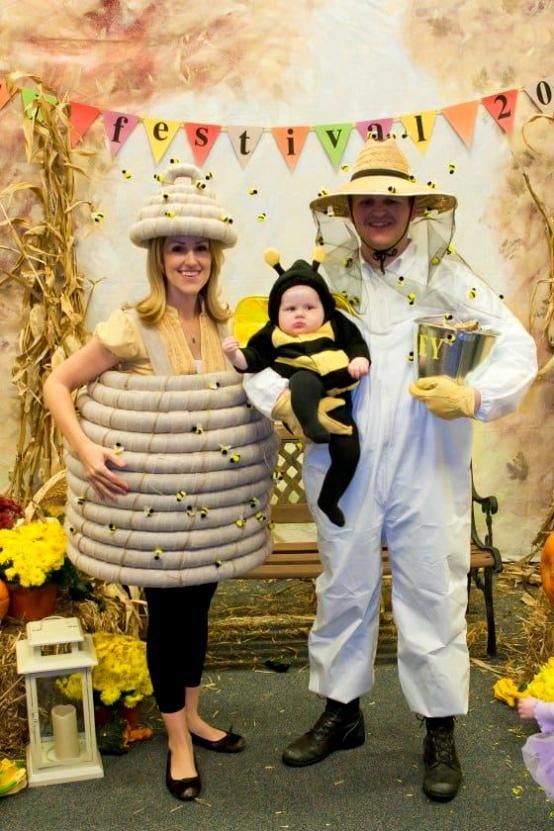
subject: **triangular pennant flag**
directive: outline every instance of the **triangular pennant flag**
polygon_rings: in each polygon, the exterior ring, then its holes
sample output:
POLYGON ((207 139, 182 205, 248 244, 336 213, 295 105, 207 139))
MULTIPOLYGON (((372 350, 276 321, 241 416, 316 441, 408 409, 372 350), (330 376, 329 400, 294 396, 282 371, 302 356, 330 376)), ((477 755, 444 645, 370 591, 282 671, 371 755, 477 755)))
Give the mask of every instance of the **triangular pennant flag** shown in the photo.
POLYGON ((290 169, 294 169, 299 158, 306 140, 307 136, 310 131, 310 127, 306 126, 296 126, 292 127, 272 127, 272 133, 277 145, 290 169))
POLYGON ((471 101, 443 108, 442 113, 451 126, 468 147, 472 140, 475 124, 479 102, 477 101, 471 101))
POLYGON ((375 119, 356 122, 356 126, 362 138, 365 142, 370 134, 379 141, 385 140, 391 133, 393 122, 393 118, 388 118, 384 119, 375 119))
POLYGON ((414 114, 400 116, 400 120, 403 125, 407 135, 411 138, 418 148, 424 154, 427 150, 437 115, 436 111, 427 111, 414 114))
POLYGON ((0 82, 0 110, 4 107, 16 92, 16 87, 9 87, 6 79, 2 79, 0 82))
POLYGON ((213 146, 221 130, 221 126, 212 124, 195 123, 189 122, 184 125, 185 130, 197 165, 202 166, 213 146))
POLYGON ((142 119, 155 161, 158 164, 167 150, 182 122, 168 120, 152 117, 145 117, 142 119))
POLYGON ((539 81, 524 87, 525 91, 537 108, 543 112, 550 112, 554 107, 554 76, 539 81))
POLYGON ((482 103, 496 122, 507 134, 511 133, 513 128, 517 101, 518 91, 516 88, 491 95, 481 99, 482 103))
POLYGON ((314 129, 324 149, 332 163, 336 168, 340 164, 352 129, 352 123, 338 123, 336 124, 315 125, 314 129))
POLYGON ((112 154, 116 155, 126 141, 139 120, 137 116, 129 114, 112 111, 107 111, 103 113, 104 123, 107 137, 109 141, 112 154))
POLYGON ((42 95, 41 93, 30 88, 21 88, 21 94, 25 116, 30 119, 34 119, 36 117, 39 122, 43 120, 43 117, 35 103, 41 96, 50 104, 55 105, 58 103, 56 97, 51 95, 42 95))
POLYGON ((263 132, 263 128, 254 126, 228 126, 226 129, 229 135, 233 148, 242 167, 245 167, 256 147, 263 132))
POLYGON ((94 121, 100 111, 97 107, 75 102, 70 102, 71 142, 72 148, 78 143, 94 121))

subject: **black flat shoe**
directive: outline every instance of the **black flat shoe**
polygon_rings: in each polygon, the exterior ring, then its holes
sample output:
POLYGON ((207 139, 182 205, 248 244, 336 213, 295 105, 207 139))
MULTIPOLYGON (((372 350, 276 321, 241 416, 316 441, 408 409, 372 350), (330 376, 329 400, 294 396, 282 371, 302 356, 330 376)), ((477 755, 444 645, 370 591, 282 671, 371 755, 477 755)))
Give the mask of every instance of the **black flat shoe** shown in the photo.
MULTIPOLYGON (((171 775, 171 752, 169 749, 167 754, 166 775, 166 784, 167 788, 173 797, 182 801, 191 801, 197 798, 201 791, 201 781, 199 773, 196 776, 182 779, 174 779, 171 775)), ((195 757, 195 765, 198 771, 198 766, 195 757)))
POLYGON ((222 738, 216 741, 211 741, 197 735, 192 732, 190 733, 193 745, 221 753, 237 753, 243 751, 245 747, 245 741, 243 737, 228 730, 222 738))

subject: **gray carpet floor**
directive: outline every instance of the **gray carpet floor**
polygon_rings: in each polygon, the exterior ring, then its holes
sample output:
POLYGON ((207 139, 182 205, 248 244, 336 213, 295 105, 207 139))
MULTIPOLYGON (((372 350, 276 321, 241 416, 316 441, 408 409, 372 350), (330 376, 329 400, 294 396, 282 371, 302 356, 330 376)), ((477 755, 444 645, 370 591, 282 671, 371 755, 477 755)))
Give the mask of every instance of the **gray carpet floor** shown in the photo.
POLYGON ((11 831, 73 831, 81 828, 93 831, 173 831, 179 829, 237 831, 289 829, 293 831, 357 831, 363 829, 394 831, 460 830, 483 831, 522 831, 554 828, 554 807, 526 773, 520 751, 526 736, 535 730, 533 723, 521 723, 515 712, 492 698, 493 674, 474 666, 472 672, 470 713, 456 723, 457 743, 465 779, 457 799, 444 805, 430 802, 421 791, 423 729, 404 704, 393 662, 379 664, 375 689, 363 699, 367 736, 366 745, 355 750, 337 753, 318 765, 298 770, 283 766, 279 757, 284 746, 320 714, 321 702, 307 691, 307 671, 295 666, 286 672, 234 669, 206 673, 203 713, 225 728, 231 724, 248 738, 248 749, 233 757, 199 749, 198 760, 204 783, 201 802, 182 804, 170 797, 164 786, 165 742, 160 730, 152 740, 134 745, 127 755, 104 757, 105 778, 101 780, 28 789, 17 795, 0 800, 0 828, 11 831))

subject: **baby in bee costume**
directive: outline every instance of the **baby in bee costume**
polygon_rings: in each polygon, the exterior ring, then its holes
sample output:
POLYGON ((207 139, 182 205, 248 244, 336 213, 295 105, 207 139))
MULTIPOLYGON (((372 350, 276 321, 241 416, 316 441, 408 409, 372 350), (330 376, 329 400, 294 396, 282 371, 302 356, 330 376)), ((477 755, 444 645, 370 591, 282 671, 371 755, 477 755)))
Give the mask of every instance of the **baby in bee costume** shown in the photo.
POLYGON ((269 321, 249 339, 246 348, 241 349, 236 338, 231 337, 223 340, 223 349, 238 371, 258 372, 270 366, 280 375, 289 380, 292 411, 300 423, 305 436, 316 443, 329 443, 331 463, 321 488, 318 505, 335 525, 344 526, 344 516, 337 504, 354 475, 360 452, 357 427, 353 418, 350 392, 368 372, 370 363, 368 348, 358 328, 346 316, 336 309, 334 298, 325 282, 318 272, 320 250, 316 249, 312 265, 304 260, 297 260, 287 271, 279 264, 277 251, 266 251, 266 259, 280 275, 270 291, 268 306, 269 321), (332 417, 348 428, 343 434, 330 433, 321 421, 318 412, 319 402, 327 395, 340 396, 332 417))

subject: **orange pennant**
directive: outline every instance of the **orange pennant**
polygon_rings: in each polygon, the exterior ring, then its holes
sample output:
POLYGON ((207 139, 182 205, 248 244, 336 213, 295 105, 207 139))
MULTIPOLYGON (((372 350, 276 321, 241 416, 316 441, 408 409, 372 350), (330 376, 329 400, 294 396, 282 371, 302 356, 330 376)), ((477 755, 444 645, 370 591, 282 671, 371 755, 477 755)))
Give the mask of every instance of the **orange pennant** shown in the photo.
POLYGON ((513 130, 518 93, 517 88, 492 95, 481 99, 482 103, 499 126, 509 135, 513 130))
POLYGON ((479 101, 472 101, 446 107, 442 109, 442 113, 451 126, 467 146, 470 146, 473 136, 479 101))
POLYGON ((71 131, 71 146, 74 147, 79 142, 96 118, 100 110, 95 107, 75 102, 70 102, 71 112, 70 111, 71 131))
POLYGON ((272 133, 277 145, 290 169, 294 169, 301 153, 310 129, 308 126, 295 126, 293 127, 272 127, 272 133))
POLYGON ((13 96, 15 94, 16 88, 8 88, 8 83, 6 79, 2 79, 0 82, 0 110, 4 107, 13 96))
POLYGON ((221 125, 195 123, 190 122, 183 125, 188 138, 196 163, 200 166, 202 166, 213 146, 221 130, 221 125))

